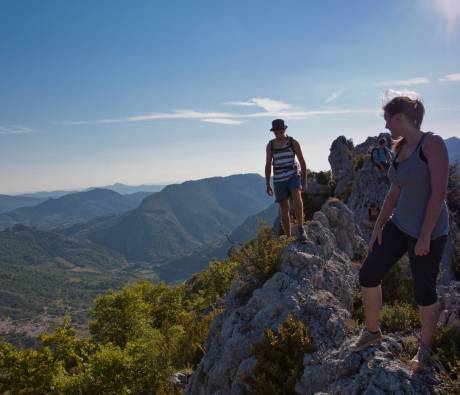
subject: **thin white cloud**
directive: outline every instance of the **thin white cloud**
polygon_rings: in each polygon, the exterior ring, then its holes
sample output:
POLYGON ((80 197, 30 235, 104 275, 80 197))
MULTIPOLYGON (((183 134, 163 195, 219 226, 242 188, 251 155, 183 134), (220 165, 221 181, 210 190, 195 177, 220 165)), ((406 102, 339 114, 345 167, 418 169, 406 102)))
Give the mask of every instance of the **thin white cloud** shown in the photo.
POLYGON ((460 73, 455 73, 453 74, 449 74, 439 79, 440 81, 447 82, 455 82, 460 81, 460 73))
POLYGON ((460 0, 435 0, 434 3, 435 8, 438 10, 447 21, 447 28, 450 33, 453 30, 458 21, 460 21, 460 0))
POLYGON ((103 124, 124 123, 144 121, 169 120, 180 119, 205 119, 228 118, 233 118, 235 114, 220 112, 200 112, 192 110, 177 110, 170 113, 156 113, 118 118, 113 118, 90 121, 69 121, 55 122, 56 124, 63 125, 84 125, 103 124))
POLYGON ((294 111, 272 112, 262 112, 245 115, 249 118, 253 118, 266 117, 273 118, 278 117, 290 120, 300 120, 309 118, 317 116, 332 115, 338 115, 361 114, 369 114, 378 113, 380 109, 372 108, 374 109, 367 108, 369 109, 348 109, 326 110, 308 110, 294 111))
POLYGON ((251 101, 232 101, 224 103, 228 105, 245 106, 256 106, 256 103, 255 103, 251 101))
POLYGON ((254 97, 247 101, 241 101, 227 102, 226 104, 232 105, 245 106, 256 106, 263 109, 268 112, 275 112, 287 110, 294 108, 292 105, 278 100, 274 100, 269 98, 258 97, 254 97))
POLYGON ((431 81, 427 78, 423 77, 417 77, 412 79, 400 80, 384 81, 376 84, 377 87, 396 86, 411 86, 416 85, 427 84, 431 81))
POLYGON ((0 135, 21 134, 33 133, 35 130, 25 127, 16 125, 11 125, 1 126, 0 124, 0 135))
POLYGON ((211 123, 223 124, 228 125, 236 125, 241 124, 244 122, 235 119, 219 118, 208 118, 206 119, 201 119, 201 121, 211 123))
POLYGON ((343 92, 341 91, 335 91, 337 92, 333 92, 325 101, 325 103, 329 103, 337 99, 341 96, 343 92))
MULTIPOLYGON (((293 106, 288 103, 268 98, 255 97, 247 101, 237 101, 227 102, 226 104, 231 105, 253 107, 257 107, 264 111, 260 111, 245 113, 221 112, 203 112, 192 110, 176 110, 171 112, 161 113, 155 113, 117 118, 111 118, 89 121, 73 121, 55 122, 55 124, 64 125, 94 125, 135 122, 142 122, 162 120, 174 120, 183 119, 198 120, 205 122, 228 125, 238 125, 244 123, 244 119, 265 118, 281 118, 289 120, 300 120, 315 116, 330 115, 359 114, 377 113, 380 110, 374 109, 346 109, 324 110, 306 110, 293 106)), ((335 92, 334 95, 338 98, 342 92, 335 92)))

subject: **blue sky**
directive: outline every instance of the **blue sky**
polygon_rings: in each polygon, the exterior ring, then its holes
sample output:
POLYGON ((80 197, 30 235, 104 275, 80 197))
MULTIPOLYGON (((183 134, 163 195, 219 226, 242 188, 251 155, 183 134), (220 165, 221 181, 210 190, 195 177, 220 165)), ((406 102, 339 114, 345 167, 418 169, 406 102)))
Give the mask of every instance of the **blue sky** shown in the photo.
POLYGON ((424 98, 427 112, 423 128, 435 131, 444 137, 460 136, 460 0, 368 1, 234 1, 230 2, 212 1, 43 1, 0 0, 0 193, 79 188, 122 182, 127 184, 168 183, 219 175, 253 172, 263 173, 270 123, 273 118, 284 117, 289 126, 288 133, 300 141, 309 169, 329 169, 327 158, 332 140, 342 134, 358 142, 385 129, 379 111, 385 89, 417 91, 424 98))

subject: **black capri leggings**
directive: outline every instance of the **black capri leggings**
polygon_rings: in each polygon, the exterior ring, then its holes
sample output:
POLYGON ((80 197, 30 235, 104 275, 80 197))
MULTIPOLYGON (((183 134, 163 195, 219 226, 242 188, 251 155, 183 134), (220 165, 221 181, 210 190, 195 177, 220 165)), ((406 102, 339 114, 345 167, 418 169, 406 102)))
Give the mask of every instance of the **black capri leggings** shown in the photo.
POLYGON ((446 235, 437 238, 431 241, 429 254, 422 256, 416 256, 414 250, 417 240, 402 231, 390 220, 385 224, 382 234, 382 243, 379 245, 378 241, 374 242, 373 251, 368 254, 359 272, 359 281, 361 286, 366 287, 375 287, 380 285, 384 276, 399 259, 408 251, 414 286, 414 297, 417 304, 421 306, 427 306, 431 305, 437 301, 436 288, 436 281, 443 252, 447 239, 446 235))

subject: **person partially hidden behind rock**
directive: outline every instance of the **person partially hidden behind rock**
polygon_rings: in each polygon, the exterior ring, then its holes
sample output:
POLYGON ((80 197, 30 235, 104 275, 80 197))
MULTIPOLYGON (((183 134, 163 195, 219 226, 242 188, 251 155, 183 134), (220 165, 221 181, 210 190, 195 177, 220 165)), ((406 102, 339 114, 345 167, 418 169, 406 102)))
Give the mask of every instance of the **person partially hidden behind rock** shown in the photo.
POLYGON ((421 343, 416 354, 411 362, 415 368, 422 368, 428 364, 431 354, 431 348, 437 324, 439 313, 436 290, 436 282, 440 263, 449 230, 449 215, 445 200, 448 176, 448 156, 445 144, 441 137, 430 132, 422 132, 420 129, 425 110, 420 99, 414 99, 404 96, 397 96, 383 106, 386 127, 390 132, 393 140, 395 157, 388 172, 391 185, 375 224, 369 244, 369 252, 360 269, 359 277, 362 293, 365 316, 365 328, 352 348, 358 351, 381 342, 382 335, 379 326, 379 311, 382 305, 381 282, 384 276, 397 261, 407 252, 409 256, 411 270, 414 283, 414 298, 419 307, 421 326, 421 343))
POLYGON ((371 202, 368 208, 368 218, 363 220, 363 221, 362 225, 366 227, 368 229, 372 229, 377 219, 380 212, 380 208, 375 202, 371 202))
POLYGON ((306 166, 299 143, 291 137, 286 135, 286 131, 287 127, 282 119, 274 119, 270 130, 274 133, 276 138, 269 141, 266 148, 266 163, 265 167, 266 189, 268 195, 273 197, 273 190, 270 184, 271 174, 271 168, 273 164, 273 179, 276 201, 280 207, 281 221, 284 233, 287 237, 291 237, 291 228, 289 214, 289 198, 292 197, 298 229, 297 236, 298 241, 305 242, 307 238, 303 225, 304 213, 301 192, 306 192, 307 186, 307 181, 306 166), (299 162, 298 164, 295 158, 297 156, 299 162))
POLYGON ((384 173, 389 169, 392 158, 391 151, 387 147, 387 142, 385 138, 381 138, 378 143, 378 145, 373 148, 371 152, 371 160, 374 165, 374 169, 376 169, 384 173))
POLYGON ((374 224, 377 219, 379 214, 380 214, 380 207, 374 202, 372 202, 369 207, 368 210, 368 219, 370 223, 374 224))

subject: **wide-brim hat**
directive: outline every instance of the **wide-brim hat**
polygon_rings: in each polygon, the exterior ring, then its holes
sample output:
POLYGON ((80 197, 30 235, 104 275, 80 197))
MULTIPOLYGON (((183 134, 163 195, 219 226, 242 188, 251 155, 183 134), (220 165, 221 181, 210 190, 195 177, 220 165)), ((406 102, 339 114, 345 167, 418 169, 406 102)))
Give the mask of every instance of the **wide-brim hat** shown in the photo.
POLYGON ((272 127, 269 131, 285 130, 287 129, 287 124, 286 126, 283 119, 276 119, 272 121, 272 127))

